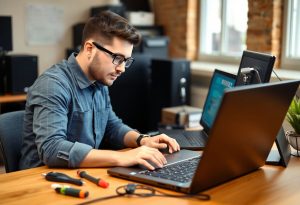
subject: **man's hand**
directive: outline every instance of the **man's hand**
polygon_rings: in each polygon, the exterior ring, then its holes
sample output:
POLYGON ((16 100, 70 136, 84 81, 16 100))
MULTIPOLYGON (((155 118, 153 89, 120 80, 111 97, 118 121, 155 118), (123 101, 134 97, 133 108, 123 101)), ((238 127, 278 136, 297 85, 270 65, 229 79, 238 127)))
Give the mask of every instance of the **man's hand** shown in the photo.
POLYGON ((128 150, 130 151, 119 152, 118 162, 118 166, 123 166, 127 167, 128 166, 132 166, 138 164, 142 165, 151 170, 154 170, 155 168, 151 163, 156 165, 158 167, 163 167, 163 165, 167 163, 166 159, 165 158, 161 152, 157 149, 146 146, 141 146, 139 147, 134 149, 128 150))
POLYGON ((164 134, 160 134, 152 137, 146 137, 141 140, 140 144, 143 145, 150 147, 159 149, 163 149, 168 148, 169 153, 172 153, 180 150, 180 146, 179 145, 175 139, 171 138, 164 134))

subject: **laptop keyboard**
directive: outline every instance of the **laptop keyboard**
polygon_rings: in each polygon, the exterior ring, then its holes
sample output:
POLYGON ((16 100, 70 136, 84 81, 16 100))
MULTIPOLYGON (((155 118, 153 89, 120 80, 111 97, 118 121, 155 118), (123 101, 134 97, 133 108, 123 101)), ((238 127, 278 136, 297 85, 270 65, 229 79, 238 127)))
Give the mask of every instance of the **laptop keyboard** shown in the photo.
POLYGON ((156 169, 152 171, 148 170, 144 171, 142 171, 138 174, 142 174, 155 177, 171 180, 178 182, 185 183, 191 181, 193 176, 195 172, 200 159, 200 157, 196 157, 198 158, 195 158, 183 161, 160 168, 156 169))

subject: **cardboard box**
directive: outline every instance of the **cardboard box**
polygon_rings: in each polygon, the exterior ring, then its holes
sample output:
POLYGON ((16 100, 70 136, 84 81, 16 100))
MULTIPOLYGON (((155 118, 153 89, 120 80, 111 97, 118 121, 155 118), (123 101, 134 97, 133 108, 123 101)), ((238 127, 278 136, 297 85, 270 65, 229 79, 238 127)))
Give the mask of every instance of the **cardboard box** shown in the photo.
POLYGON ((135 26, 153 26, 154 24, 154 14, 152 12, 138 11, 132 11, 130 12, 126 12, 127 20, 128 18, 129 23, 135 26))
POLYGON ((175 125, 184 126, 189 128, 191 127, 195 127, 199 126, 199 124, 201 117, 202 113, 202 109, 194 107, 188 106, 176 106, 178 107, 173 107, 163 108, 162 111, 161 116, 162 116, 161 120, 161 124, 166 125, 175 125))

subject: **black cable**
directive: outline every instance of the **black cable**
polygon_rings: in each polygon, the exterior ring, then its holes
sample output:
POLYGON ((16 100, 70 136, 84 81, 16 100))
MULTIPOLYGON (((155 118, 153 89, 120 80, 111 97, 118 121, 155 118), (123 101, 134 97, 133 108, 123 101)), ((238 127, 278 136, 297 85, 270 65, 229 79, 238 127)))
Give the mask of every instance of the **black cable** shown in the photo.
POLYGON ((273 68, 272 71, 279 80, 279 81, 283 81, 282 80, 277 74, 274 70, 273 68))
POLYGON ((168 194, 164 192, 157 190, 156 189, 152 187, 139 184, 128 184, 126 185, 120 186, 116 188, 116 195, 114 195, 103 197, 98 198, 78 204, 79 205, 85 205, 101 201, 115 198, 124 196, 124 197, 128 196, 147 197, 157 196, 158 197, 166 197, 185 198, 190 198, 199 200, 203 200, 205 201, 210 200, 210 196, 206 194, 196 194, 198 195, 186 194, 182 195, 168 194), (155 194, 158 193, 160 194, 155 194))
MULTIPOLYGON (((282 80, 277 74, 274 70, 274 68, 272 71, 275 75, 279 81, 283 81, 282 80)), ((295 96, 298 100, 299 98, 299 96, 297 94, 297 90, 295 96)))

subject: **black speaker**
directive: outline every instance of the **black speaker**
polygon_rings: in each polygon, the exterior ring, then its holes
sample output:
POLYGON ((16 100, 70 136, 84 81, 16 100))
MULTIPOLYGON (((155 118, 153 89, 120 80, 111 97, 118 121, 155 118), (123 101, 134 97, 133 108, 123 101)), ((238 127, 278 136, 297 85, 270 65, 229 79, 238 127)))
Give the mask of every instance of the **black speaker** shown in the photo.
POLYGON ((81 46, 82 36, 83 31, 85 24, 86 23, 77 23, 79 24, 75 24, 73 27, 73 48, 77 48, 81 46))
POLYGON ((126 69, 126 72, 121 75, 109 88, 112 106, 117 116, 121 118, 125 124, 144 133, 148 131, 148 116, 149 112, 148 108, 150 103, 153 103, 149 99, 150 86, 151 80, 150 74, 151 70, 150 69, 151 59, 149 55, 141 54, 134 54, 133 56, 135 59, 134 63, 132 64, 130 68, 126 69))
POLYGON ((91 17, 96 15, 102 11, 109 10, 125 18, 125 7, 122 5, 105 5, 107 6, 92 7, 90 11, 90 15, 91 17))
POLYGON ((190 62, 184 59, 152 59, 151 68, 151 80, 152 78, 151 89, 150 122, 149 127, 153 130, 157 129, 157 126, 161 119, 161 109, 165 107, 170 107, 182 105, 190 105, 190 83, 191 79, 190 72, 190 62))
POLYGON ((12 42, 12 17, 10 16, 0 16, 0 51, 11 51, 13 48, 12 42))
POLYGON ((6 83, 6 92, 14 94, 23 93, 27 92, 28 88, 33 84, 36 79, 38 75, 38 60, 37 56, 29 55, 9 55, 5 57, 5 61, 6 83))
POLYGON ((4 95, 5 93, 5 87, 6 83, 4 82, 6 81, 5 74, 5 56, 1 55, 0 56, 0 95, 4 95))

